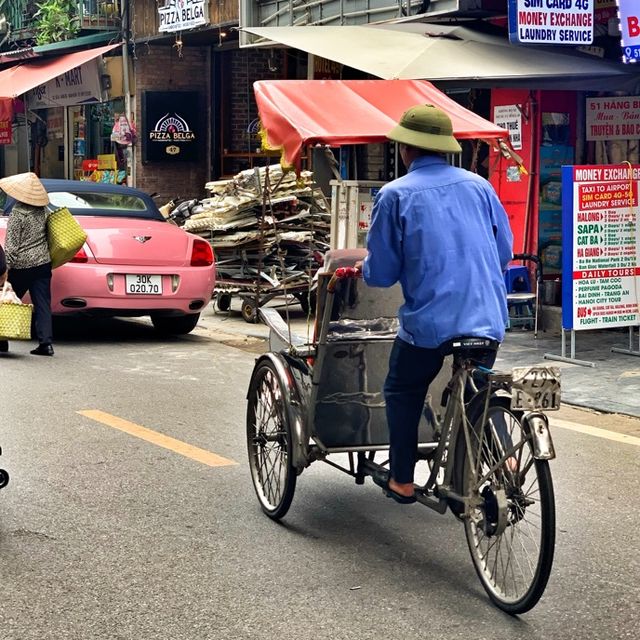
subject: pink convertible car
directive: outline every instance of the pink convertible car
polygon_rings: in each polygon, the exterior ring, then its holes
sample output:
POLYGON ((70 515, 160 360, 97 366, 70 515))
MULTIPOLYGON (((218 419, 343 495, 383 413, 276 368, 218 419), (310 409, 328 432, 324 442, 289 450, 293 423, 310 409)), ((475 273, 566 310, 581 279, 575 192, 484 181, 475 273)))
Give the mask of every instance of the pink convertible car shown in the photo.
MULTIPOLYGON (((154 327, 159 331, 170 334, 187 334, 196 327, 201 312, 210 301, 215 283, 214 254, 208 242, 165 221, 152 199, 143 192, 126 187, 88 182, 43 179, 43 183, 49 195, 52 207, 68 207, 87 234, 87 241, 72 261, 53 271, 52 284, 52 310, 55 315, 81 314, 107 316, 150 316, 154 327)), ((4 243, 8 217, 0 217, 0 242, 4 243)), ((9 215, 14 201, 8 197, 2 206, 5 216, 9 215)))

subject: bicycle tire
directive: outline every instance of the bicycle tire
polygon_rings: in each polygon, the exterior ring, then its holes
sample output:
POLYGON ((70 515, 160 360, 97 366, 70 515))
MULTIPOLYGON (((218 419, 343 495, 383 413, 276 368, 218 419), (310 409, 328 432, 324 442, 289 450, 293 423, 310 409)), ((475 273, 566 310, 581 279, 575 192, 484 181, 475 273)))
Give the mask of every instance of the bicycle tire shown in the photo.
POLYGON ((469 456, 465 455, 462 481, 465 495, 480 496, 483 503, 471 511, 464 521, 466 538, 474 567, 485 590, 491 599, 499 608, 512 615, 524 613, 536 605, 545 590, 552 568, 555 545, 555 503, 553 487, 548 461, 534 459, 528 423, 522 421, 522 413, 510 409, 508 398, 493 396, 489 402, 487 421, 481 426, 482 412, 480 408, 469 419, 473 448, 481 450, 481 465, 478 470, 471 468, 469 456), (495 535, 499 528, 497 523, 500 499, 506 499, 506 524, 501 533, 495 535), (504 464, 498 464, 506 449, 518 447, 504 464), (516 554, 524 552, 526 562, 520 562, 516 554), (529 557, 530 548, 536 557, 529 557))
POLYGON ((255 491, 262 509, 266 515, 275 520, 284 517, 290 508, 296 487, 297 473, 291 462, 292 440, 292 433, 284 400, 284 386, 274 365, 268 361, 259 362, 252 375, 248 393, 247 422, 247 444, 250 470, 255 491))

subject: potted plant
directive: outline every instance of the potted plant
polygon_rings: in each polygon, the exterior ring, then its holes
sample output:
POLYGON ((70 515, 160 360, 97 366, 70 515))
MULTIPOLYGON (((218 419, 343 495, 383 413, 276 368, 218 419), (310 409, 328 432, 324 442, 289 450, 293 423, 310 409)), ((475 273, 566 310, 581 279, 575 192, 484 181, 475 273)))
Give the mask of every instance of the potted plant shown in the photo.
POLYGON ((36 19, 36 44, 41 45, 53 43, 73 38, 78 33, 80 20, 77 14, 77 4, 76 0, 44 0, 38 4, 38 10, 33 17, 36 19))

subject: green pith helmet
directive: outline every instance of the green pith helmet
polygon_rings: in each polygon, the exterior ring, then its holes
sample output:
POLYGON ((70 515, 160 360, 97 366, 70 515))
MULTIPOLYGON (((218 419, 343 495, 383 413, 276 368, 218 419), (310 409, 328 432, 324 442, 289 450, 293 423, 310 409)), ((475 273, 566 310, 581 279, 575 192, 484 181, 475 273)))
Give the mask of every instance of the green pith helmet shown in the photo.
POLYGON ((386 135, 390 140, 431 151, 443 153, 461 153, 461 147, 453 135, 453 129, 451 120, 445 112, 432 105, 417 105, 407 110, 402 116, 399 123, 386 135))

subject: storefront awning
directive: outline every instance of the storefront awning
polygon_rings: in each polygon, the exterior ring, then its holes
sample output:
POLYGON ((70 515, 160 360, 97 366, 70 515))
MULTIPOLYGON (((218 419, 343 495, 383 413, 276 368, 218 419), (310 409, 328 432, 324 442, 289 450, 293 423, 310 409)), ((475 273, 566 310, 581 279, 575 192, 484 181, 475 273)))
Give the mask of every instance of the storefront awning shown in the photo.
POLYGON ((116 43, 105 46, 63 55, 54 58, 40 59, 22 63, 0 71, 0 102, 5 98, 15 98, 38 86, 83 64, 121 45, 116 43))
POLYGON ((481 138, 507 138, 506 131, 463 107, 426 81, 406 80, 274 80, 254 82, 254 89, 261 123, 269 148, 282 148, 285 164, 294 165, 298 163, 302 145, 319 143, 331 146, 383 142, 387 140, 386 135, 397 122, 404 111, 416 104, 433 104, 447 112, 451 118, 455 136, 460 139, 481 138))
POLYGON ((543 89, 608 90, 633 90, 640 81, 640 76, 621 65, 557 47, 553 50, 512 45, 507 38, 483 33, 464 27, 422 23, 352 26, 246 27, 242 30, 268 41, 275 42, 334 61, 384 79, 424 79, 453 86, 517 87, 543 89))
POLYGON ((12 98, 0 98, 0 122, 7 121, 11 121, 13 117, 12 104, 12 98))

